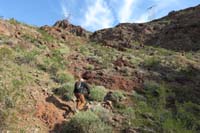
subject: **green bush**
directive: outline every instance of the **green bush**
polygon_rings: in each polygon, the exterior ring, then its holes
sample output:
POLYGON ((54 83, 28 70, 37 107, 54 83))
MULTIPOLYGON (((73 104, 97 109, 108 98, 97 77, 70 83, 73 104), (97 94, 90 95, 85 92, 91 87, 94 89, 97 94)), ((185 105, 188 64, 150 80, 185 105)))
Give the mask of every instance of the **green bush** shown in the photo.
POLYGON ((42 61, 38 63, 38 65, 39 69, 44 70, 46 72, 50 73, 52 75, 56 75, 56 74, 60 68, 59 64, 55 62, 53 62, 50 58, 44 57, 46 58, 42 58, 42 61))
POLYGON ((7 125, 6 120, 8 116, 6 111, 1 109, 0 110, 0 120, 1 122, 0 127, 0 131, 1 131, 7 127, 7 125))
POLYGON ((95 101, 100 101, 98 102, 103 101, 104 98, 107 92, 105 88, 106 87, 100 86, 95 86, 95 87, 91 89, 90 94, 91 99, 95 101))
POLYGON ((65 67, 67 64, 63 57, 62 50, 61 52, 58 48, 57 50, 53 50, 52 53, 51 62, 58 64, 61 69, 65 69, 65 67))
POLYGON ((164 132, 169 133, 194 133, 194 131, 186 129, 181 122, 181 121, 176 120, 172 118, 167 118, 162 125, 164 132))
POLYGON ((134 98, 135 99, 139 101, 146 101, 146 98, 142 95, 133 90, 133 93, 132 94, 134 98))
POLYGON ((160 59, 155 57, 150 57, 152 58, 145 59, 144 62, 144 66, 147 67, 153 67, 151 68, 157 67, 160 63, 160 59))
POLYGON ((107 109, 103 108, 105 107, 100 106, 96 106, 93 110, 92 108, 92 112, 94 112, 103 122, 108 123, 109 123, 112 118, 112 114, 113 116, 112 112, 111 112, 107 109))
POLYGON ((11 59, 12 57, 12 50, 8 48, 4 47, 3 47, 1 48, 0 49, 0 61, 7 59, 11 59))
POLYGON ((178 105, 178 110, 177 117, 180 121, 181 119, 182 125, 188 129, 193 130, 199 130, 200 128, 200 105, 192 103, 193 102, 188 102, 181 105, 178 105))
POLYGON ((38 29, 38 32, 41 33, 42 37, 43 40, 49 42, 51 42, 56 39, 45 31, 41 29, 38 29))
POLYGON ((123 122, 127 125, 133 125, 135 118, 136 120, 135 110, 133 108, 129 107, 125 108, 118 111, 126 118, 126 121, 123 122))
POLYGON ((25 33, 22 37, 23 39, 32 43, 38 43, 38 40, 30 35, 26 34, 25 33))
POLYGON ((13 18, 12 18, 8 20, 10 21, 9 22, 12 24, 17 25, 15 24, 20 24, 20 22, 13 18))
POLYGON ((58 88, 56 88, 52 91, 57 95, 61 96, 63 99, 67 101, 72 99, 73 95, 74 86, 73 82, 69 82, 64 84, 60 87, 58 88))
POLYGON ((42 56, 38 57, 36 61, 38 69, 42 70, 49 73, 54 76, 56 76, 59 70, 62 71, 60 70, 64 71, 66 63, 61 55, 58 55, 60 54, 56 52, 56 56, 55 54, 52 54, 52 57, 44 57, 42 56))
POLYGON ((88 64, 87 63, 86 69, 89 70, 93 70, 95 68, 94 65, 88 64))
POLYGON ((34 61, 36 57, 39 53, 37 50, 32 50, 34 51, 22 51, 22 55, 19 56, 15 58, 15 62, 20 65, 23 64, 28 64, 34 61))
POLYGON ((148 104, 154 108, 161 109, 165 107, 166 103, 166 99, 167 95, 166 92, 167 88, 163 85, 155 82, 153 81, 145 81, 144 85, 145 95, 145 96, 147 99, 148 104))
POLYGON ((67 82, 74 81, 74 79, 72 75, 71 74, 61 73, 57 73, 54 78, 55 81, 62 84, 67 82))
POLYGON ((100 118, 94 113, 90 111, 85 111, 87 112, 80 112, 76 114, 75 115, 64 128, 62 132, 77 133, 101 133, 105 132, 106 133, 110 133, 112 132, 112 128, 104 123, 105 122, 102 122, 100 118))
POLYGON ((125 99, 125 97, 122 91, 114 91, 112 94, 114 99, 118 102, 125 99))

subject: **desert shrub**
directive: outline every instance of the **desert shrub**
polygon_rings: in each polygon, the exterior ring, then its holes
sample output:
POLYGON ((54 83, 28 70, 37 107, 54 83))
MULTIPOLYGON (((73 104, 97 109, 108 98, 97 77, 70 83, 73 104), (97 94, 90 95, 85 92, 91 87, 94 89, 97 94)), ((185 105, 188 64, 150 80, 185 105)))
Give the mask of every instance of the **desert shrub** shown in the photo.
POLYGON ((186 129, 181 122, 181 121, 176 120, 172 118, 168 118, 163 122, 162 127, 164 131, 164 132, 175 133, 193 133, 194 131, 186 129))
POLYGON ((14 108, 15 106, 15 102, 13 98, 9 96, 5 96, 4 99, 4 103, 6 108, 14 108))
POLYGON ((26 81, 16 80, 18 79, 13 79, 12 82, 14 88, 19 89, 25 82, 26 81))
POLYGON ((126 108, 126 105, 121 102, 123 100, 126 98, 123 93, 124 92, 117 90, 119 91, 109 92, 108 92, 104 98, 104 100, 107 100, 112 101, 113 105, 116 109, 122 109, 126 108))
POLYGON ((103 100, 105 96, 107 91, 106 91, 105 87, 101 86, 96 86, 92 88, 90 92, 90 97, 92 100, 99 101, 103 101, 103 100))
POLYGON ((134 99, 138 100, 139 101, 146 101, 146 98, 142 95, 138 93, 135 91, 133 91, 132 94, 134 99))
POLYGON ((37 65, 37 66, 39 69, 49 73, 52 75, 56 75, 56 74, 60 68, 59 64, 54 62, 49 58, 42 58, 42 61, 38 62, 37 65))
POLYGON ((94 69, 94 65, 90 64, 87 64, 86 69, 89 70, 93 70, 94 69))
POLYGON ((121 113, 127 117, 131 117, 135 119, 135 112, 133 108, 129 107, 126 108, 122 110, 120 110, 121 113))
POLYGON ((0 109, 0 132, 4 131, 3 132, 7 130, 7 131, 12 128, 13 125, 17 123, 17 119, 15 110, 11 109, 3 108, 4 109, 0 109))
POLYGON ((38 43, 38 40, 30 35, 26 34, 25 33, 22 37, 23 39, 32 43, 38 43))
POLYGON ((130 44, 133 46, 140 46, 140 42, 139 41, 135 41, 130 44))
POLYGON ((67 48, 67 46, 62 44, 63 46, 59 49, 58 50, 60 54, 66 54, 70 53, 70 50, 68 46, 67 48))
POLYGON ((41 44, 40 43, 36 45, 39 49, 43 50, 47 49, 47 45, 41 44))
POLYGON ((38 32, 41 33, 42 37, 42 39, 46 41, 51 42, 54 40, 55 40, 54 37, 49 34, 45 31, 41 29, 38 29, 38 32))
POLYGON ((8 116, 5 110, 0 109, 0 120, 1 122, 0 127, 0 131, 1 131, 7 127, 6 119, 8 116))
POLYGON ((130 61, 131 64, 135 65, 139 65, 143 60, 144 59, 138 58, 140 57, 134 56, 132 54, 130 61))
POLYGON ((165 88, 165 86, 161 84, 159 84, 153 81, 145 81, 144 85, 145 95, 145 96, 147 99, 148 104, 152 106, 154 108, 159 108, 159 109, 164 107, 166 103, 166 99, 167 95, 166 92, 167 88, 165 88))
POLYGON ((125 97, 122 91, 115 91, 112 93, 114 99, 116 99, 114 100, 118 102, 125 99, 125 97))
POLYGON ((157 67, 160 63, 160 59, 156 57, 151 57, 144 60, 144 66, 147 67, 153 67, 153 68, 157 67))
POLYGON ((135 110, 133 108, 129 107, 122 109, 119 111, 127 120, 124 122, 129 125, 133 125, 133 123, 136 117, 135 112, 135 110))
POLYGON ((25 53, 24 58, 24 60, 28 63, 36 58, 34 57, 39 54, 39 52, 34 50, 33 51, 25 53))
POLYGON ((62 52, 59 50, 56 50, 52 51, 51 63, 52 62, 53 62, 59 65, 60 68, 65 69, 65 67, 67 64, 64 59, 63 56, 62 52))
POLYGON ((92 108, 92 112, 94 112, 103 122, 108 123, 109 123, 111 119, 113 114, 112 115, 112 111, 111 113, 108 109, 103 108, 105 107, 100 106, 96 106, 93 110, 92 108))
POLYGON ((64 67, 66 62, 62 61, 59 58, 58 60, 55 58, 58 58, 53 56, 52 58, 45 57, 41 58, 37 58, 37 65, 38 69, 39 69, 51 74, 52 76, 56 76, 59 70, 62 70, 66 67, 64 67), (62 63, 64 64, 61 64, 62 63))
POLYGON ((12 18, 8 20, 10 21, 9 22, 12 24, 17 25, 15 24, 20 24, 20 22, 13 18, 12 18))
MULTIPOLYGON (((161 126, 159 120, 159 112, 160 110, 158 111, 150 106, 145 102, 143 101, 141 101, 137 102, 137 104, 134 108, 135 118, 130 119, 129 117, 129 127, 130 125, 135 126, 140 128, 141 132, 145 132, 146 128, 154 132, 161 132, 161 126)), ((131 110, 130 113, 132 112, 133 113, 131 110)))
POLYGON ((62 98, 63 99, 67 101, 72 99, 73 95, 74 86, 73 82, 70 82, 63 84, 61 87, 53 89, 53 92, 57 95, 61 96, 62 98))
POLYGON ((79 52, 86 56, 89 56, 90 54, 90 52, 88 48, 84 46, 81 46, 78 50, 79 52))
POLYGON ((187 102, 181 105, 178 105, 178 110, 177 117, 182 123, 182 125, 188 129, 192 130, 196 130, 196 131, 200 130, 200 105, 192 103, 193 102, 187 102))
POLYGON ((8 48, 4 47, 0 48, 0 60, 11 59, 12 57, 12 50, 8 48))
POLYGON ((167 88, 164 84, 160 84, 153 81, 145 81, 144 86, 144 95, 147 100, 145 101, 140 101, 142 100, 137 101, 137 105, 135 109, 136 111, 136 119, 133 121, 135 126, 136 125, 140 127, 145 125, 146 126, 158 132, 194 132, 200 130, 199 121, 200 123, 198 115, 199 116, 200 109, 199 105, 192 103, 188 103, 180 104, 182 103, 177 103, 177 107, 173 106, 172 110, 170 110, 166 109, 166 96, 170 96, 175 93, 170 94, 169 88, 167 88), (173 107, 174 108, 176 108, 176 113, 172 111, 174 111, 173 107))
POLYGON ((71 74, 67 74, 62 72, 58 72, 53 78, 56 82, 63 84, 64 83, 69 82, 74 80, 73 76, 71 74))
POLYGON ((28 64, 34 61, 36 57, 39 53, 37 50, 32 50, 34 51, 22 51, 22 54, 19 56, 15 58, 15 62, 20 65, 23 64, 28 64))
POLYGON ((112 128, 104 123, 105 122, 102 122, 100 118, 94 113, 90 111, 85 111, 87 112, 80 112, 76 114, 75 115, 64 128, 62 132, 77 133, 101 133, 105 132, 106 133, 110 133, 112 132, 112 128))

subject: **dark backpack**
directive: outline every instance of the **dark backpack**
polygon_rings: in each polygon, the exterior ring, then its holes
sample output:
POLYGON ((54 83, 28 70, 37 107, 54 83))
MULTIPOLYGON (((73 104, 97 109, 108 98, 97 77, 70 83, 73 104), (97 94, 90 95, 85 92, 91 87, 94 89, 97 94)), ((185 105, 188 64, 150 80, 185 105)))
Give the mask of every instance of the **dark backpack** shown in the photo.
POLYGON ((88 94, 88 91, 85 87, 83 82, 79 82, 81 83, 78 85, 78 89, 80 93, 84 94, 88 94))

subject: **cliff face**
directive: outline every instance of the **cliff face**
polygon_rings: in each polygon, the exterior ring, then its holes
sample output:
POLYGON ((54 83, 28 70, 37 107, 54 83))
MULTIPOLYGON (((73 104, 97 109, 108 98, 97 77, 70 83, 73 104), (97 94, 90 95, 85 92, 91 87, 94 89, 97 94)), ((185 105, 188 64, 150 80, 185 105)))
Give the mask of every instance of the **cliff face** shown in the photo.
POLYGON ((132 23, 126 23, 120 24, 113 28, 106 29, 100 30, 95 32, 90 36, 91 40, 103 43, 105 45, 117 48, 122 50, 125 48, 129 48, 138 47, 134 44, 140 44, 140 46, 144 45, 148 45, 157 46, 177 51, 196 51, 200 49, 200 38, 199 40, 200 32, 200 6, 198 6, 176 12, 172 12, 168 14, 168 16, 162 18, 151 22, 138 24, 132 23))

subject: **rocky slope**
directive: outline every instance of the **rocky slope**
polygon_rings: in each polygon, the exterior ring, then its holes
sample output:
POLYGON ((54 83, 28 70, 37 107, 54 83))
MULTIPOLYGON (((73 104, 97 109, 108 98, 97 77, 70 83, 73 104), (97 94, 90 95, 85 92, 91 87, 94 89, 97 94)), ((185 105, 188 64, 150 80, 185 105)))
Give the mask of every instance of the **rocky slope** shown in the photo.
POLYGON ((171 13, 166 17, 148 23, 140 24, 129 24, 131 23, 120 24, 116 27, 102 30, 91 33, 80 27, 71 24, 65 20, 56 22, 53 26, 34 27, 17 21, 13 19, 9 20, 0 20, 0 132, 74 132, 87 133, 100 132, 123 132, 127 133, 144 132, 150 133, 155 132, 200 132, 200 104, 200 77, 199 24, 199 6, 171 13), (87 111, 74 112, 75 105, 74 101, 73 90, 75 77, 80 74, 88 82, 91 87, 91 94, 88 100, 87 111))
POLYGON ((100 42, 104 44, 105 45, 113 47, 120 49, 128 48, 132 48, 136 46, 133 44, 138 44, 139 46, 148 45, 161 47, 177 51, 196 51, 200 49, 200 38, 199 40, 200 32, 200 6, 198 6, 176 12, 174 11, 168 14, 168 16, 162 18, 151 22, 140 24, 125 23, 117 25, 116 27, 97 31, 92 35, 90 36, 91 40, 100 42))

